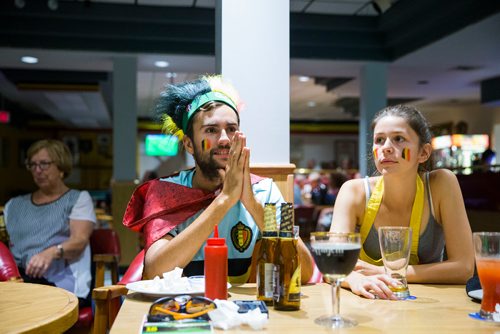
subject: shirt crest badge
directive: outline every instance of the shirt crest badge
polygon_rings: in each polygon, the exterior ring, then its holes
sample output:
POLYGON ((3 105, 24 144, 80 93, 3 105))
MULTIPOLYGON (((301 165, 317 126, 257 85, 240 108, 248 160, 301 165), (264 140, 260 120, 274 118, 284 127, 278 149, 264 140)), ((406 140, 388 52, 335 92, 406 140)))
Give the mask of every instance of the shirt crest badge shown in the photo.
POLYGON ((250 245, 252 238, 252 230, 247 226, 240 221, 236 225, 232 227, 231 232, 231 240, 233 245, 239 252, 243 253, 250 245))

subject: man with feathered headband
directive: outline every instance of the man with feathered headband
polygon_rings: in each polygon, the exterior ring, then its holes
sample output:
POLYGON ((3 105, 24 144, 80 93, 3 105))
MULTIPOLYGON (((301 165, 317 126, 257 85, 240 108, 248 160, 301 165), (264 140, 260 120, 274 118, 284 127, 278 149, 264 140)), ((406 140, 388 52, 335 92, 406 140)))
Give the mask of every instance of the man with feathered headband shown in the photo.
MULTIPOLYGON (((236 90, 218 75, 176 85, 169 85, 161 95, 156 109, 163 121, 163 131, 178 136, 182 141, 184 148, 194 157, 195 167, 170 176, 156 179, 139 186, 132 196, 124 216, 124 225, 134 230, 144 233, 146 243, 145 247, 144 278, 151 278, 178 267, 184 268, 184 276, 204 275, 204 245, 217 224, 220 237, 225 238, 228 245, 228 274, 230 282, 245 283, 249 277, 253 251, 263 226, 263 207, 266 202, 281 204, 284 200, 277 186, 269 179, 250 174, 250 150, 246 145, 246 137, 239 129, 241 104, 236 90)), ((307 281, 312 273, 312 259, 305 245, 300 241, 300 255, 303 281, 307 281)))

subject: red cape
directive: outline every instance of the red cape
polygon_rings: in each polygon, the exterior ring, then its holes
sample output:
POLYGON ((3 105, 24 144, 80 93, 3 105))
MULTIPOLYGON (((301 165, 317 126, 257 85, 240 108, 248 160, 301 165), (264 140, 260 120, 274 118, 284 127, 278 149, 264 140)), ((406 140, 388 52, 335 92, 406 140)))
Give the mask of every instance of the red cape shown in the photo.
MULTIPOLYGON (((174 228, 178 225, 182 223, 202 209, 206 208, 213 200, 216 196, 215 192, 209 192, 176 184, 171 182, 160 181, 159 178, 147 182, 141 185, 134 191, 126 209, 123 219, 123 224, 127 227, 137 232, 143 232, 145 239, 145 246, 146 250, 156 241, 163 237, 174 228)), ((264 178, 251 174, 251 180, 252 184, 258 183, 264 178)))

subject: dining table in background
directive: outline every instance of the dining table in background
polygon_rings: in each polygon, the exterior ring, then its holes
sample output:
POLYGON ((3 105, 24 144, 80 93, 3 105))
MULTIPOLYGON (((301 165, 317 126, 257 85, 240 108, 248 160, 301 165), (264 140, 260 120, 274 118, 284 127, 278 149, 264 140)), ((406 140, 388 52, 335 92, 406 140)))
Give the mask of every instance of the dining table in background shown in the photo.
POLYGON ((51 286, 36 284, 8 282, 0 282, 0 333, 61 333, 71 328, 78 318, 78 300, 76 296, 67 290, 51 286))
MULTIPOLYGON (((398 333, 441 333, 465 333, 469 334, 500 333, 500 324, 491 323, 471 318, 468 313, 479 312, 480 305, 467 296, 464 285, 448 285, 410 284, 410 293, 417 299, 401 301, 379 300, 372 300, 359 297, 347 290, 342 290, 340 309, 343 316, 349 317, 358 321, 358 326, 352 328, 336 329, 334 333, 398 333)), ((331 290, 329 285, 325 283, 302 286, 301 310, 297 311, 276 311, 269 306, 269 321, 265 329, 258 332, 267 333, 312 333, 329 331, 314 323, 314 319, 324 314, 331 312, 331 290)), ((110 334, 139 333, 144 316, 155 298, 130 290, 111 329, 110 334)), ((234 286, 229 289, 230 300, 254 300, 256 293, 255 284, 245 284, 238 286, 234 286)), ((249 327, 243 326, 225 331, 216 329, 215 333, 246 333, 253 332, 249 327)))

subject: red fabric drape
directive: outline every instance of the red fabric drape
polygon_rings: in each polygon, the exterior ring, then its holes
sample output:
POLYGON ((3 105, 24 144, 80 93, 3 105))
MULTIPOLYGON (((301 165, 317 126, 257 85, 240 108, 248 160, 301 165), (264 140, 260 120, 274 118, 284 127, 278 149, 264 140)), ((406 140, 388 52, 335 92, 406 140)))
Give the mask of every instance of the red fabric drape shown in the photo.
MULTIPOLYGON (((174 228, 202 209, 207 207, 213 200, 216 196, 216 192, 209 192, 155 179, 147 182, 139 186, 134 192, 129 202, 123 218, 123 224, 127 227, 135 231, 144 233, 146 250, 156 241, 164 236, 174 228)), ((252 184, 258 183, 264 178, 251 174, 251 180, 252 184)))

